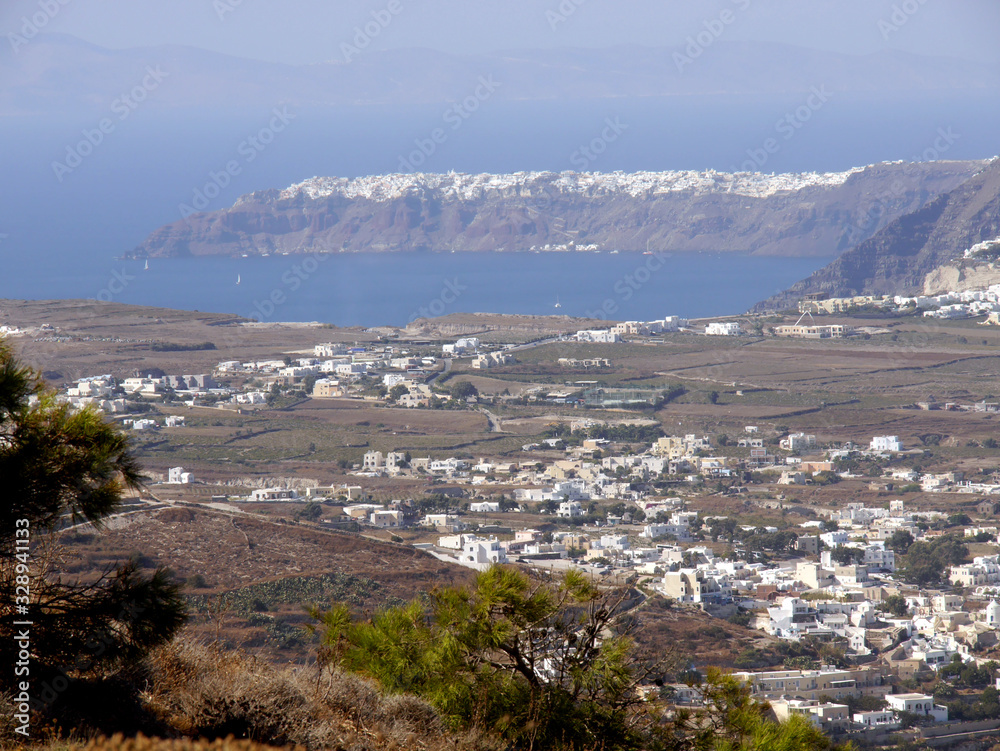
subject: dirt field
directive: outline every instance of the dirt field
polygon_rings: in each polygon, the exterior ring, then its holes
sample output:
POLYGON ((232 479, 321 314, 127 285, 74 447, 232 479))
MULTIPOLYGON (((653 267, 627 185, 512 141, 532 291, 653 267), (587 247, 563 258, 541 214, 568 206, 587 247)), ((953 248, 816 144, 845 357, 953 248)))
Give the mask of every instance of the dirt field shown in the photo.
MULTIPOLYGON (((765 650, 777 641, 761 632, 735 625, 702 612, 695 607, 683 606, 664 607, 663 598, 654 598, 637 611, 638 627, 634 638, 639 649, 656 656, 674 658, 683 670, 691 665, 702 669, 709 665, 734 670, 736 658, 750 648, 765 650)), ((780 659, 775 659, 774 664, 780 666, 780 659)))
MULTIPOLYGON (((63 535, 67 551, 61 569, 66 577, 86 580, 126 558, 137 557, 147 570, 166 564, 186 586, 194 616, 187 628, 196 638, 249 648, 276 661, 310 659, 316 648, 315 639, 306 629, 305 605, 345 601, 360 613, 369 613, 386 606, 402 603, 440 586, 468 585, 475 575, 471 570, 441 562, 408 546, 382 543, 353 535, 325 532, 301 525, 265 521, 203 509, 180 506, 155 512, 134 515, 102 532, 80 531, 63 535)), ((662 608, 655 599, 637 612, 639 628, 634 635, 640 648, 661 656, 679 648, 697 666, 715 665, 731 667, 736 656, 749 647, 770 644, 769 638, 687 607, 662 608)), ((534 519, 544 528, 545 517, 534 519)))
POLYGON ((167 565, 185 583, 195 609, 189 629, 201 639, 224 639, 231 644, 259 648, 266 654, 283 659, 307 657, 312 639, 302 628, 308 621, 303 608, 310 603, 325 606, 336 600, 347 601, 358 613, 369 613, 386 606, 407 601, 436 587, 470 583, 475 573, 469 569, 445 563, 411 547, 374 541, 350 534, 323 531, 302 525, 281 523, 181 506, 147 514, 136 514, 102 532, 89 531, 64 534, 68 552, 60 569, 68 576, 86 580, 126 558, 137 556, 146 570, 167 565))

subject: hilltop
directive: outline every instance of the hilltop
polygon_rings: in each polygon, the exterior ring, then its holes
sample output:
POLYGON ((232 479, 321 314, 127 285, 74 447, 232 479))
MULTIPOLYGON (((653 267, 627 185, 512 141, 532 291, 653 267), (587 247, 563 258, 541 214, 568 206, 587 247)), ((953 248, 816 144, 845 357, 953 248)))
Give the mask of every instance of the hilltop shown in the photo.
POLYGON ((536 172, 507 174, 395 174, 356 178, 316 177, 280 190, 257 191, 240 197, 231 208, 196 214, 197 206, 184 208, 184 218, 155 231, 132 252, 131 256, 189 256, 319 252, 600 250, 680 252, 723 251, 785 256, 833 256, 864 240, 898 216, 918 210, 939 194, 955 189, 983 167, 981 161, 921 163, 883 163, 836 173, 767 174, 682 171, 623 173, 536 172))

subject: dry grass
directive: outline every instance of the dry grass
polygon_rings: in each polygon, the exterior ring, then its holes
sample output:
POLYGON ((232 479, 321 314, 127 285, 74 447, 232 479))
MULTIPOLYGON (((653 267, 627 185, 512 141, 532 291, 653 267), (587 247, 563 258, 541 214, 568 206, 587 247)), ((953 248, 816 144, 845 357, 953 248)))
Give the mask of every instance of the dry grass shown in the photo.
POLYGON ((382 694, 375 684, 357 676, 314 666, 277 666, 240 651, 230 651, 181 638, 154 651, 140 668, 126 676, 118 676, 87 685, 75 698, 61 699, 55 716, 33 717, 32 727, 44 729, 28 747, 46 751, 249 751, 274 747, 315 751, 496 751, 500 744, 475 732, 451 732, 431 705, 412 696, 382 694), (115 707, 116 698, 128 708, 115 707))
MULTIPOLYGON (((73 744, 67 747, 67 751, 262 751, 276 747, 228 737, 211 741, 203 739, 194 740, 186 739, 172 739, 150 738, 140 734, 134 737, 126 737, 121 734, 116 734, 110 738, 102 737, 92 740, 85 745, 73 744)), ((291 747, 298 751, 302 746, 291 747)))
POLYGON ((446 729, 430 704, 409 696, 383 696, 374 684, 352 675, 313 667, 280 668, 241 652, 232 652, 180 640, 154 653, 150 660, 149 687, 142 700, 159 721, 185 737, 220 738, 230 736, 278 746, 300 745, 308 749, 341 749, 353 751, 392 751, 396 749, 485 748, 483 743, 472 737, 455 737, 445 743, 446 729))

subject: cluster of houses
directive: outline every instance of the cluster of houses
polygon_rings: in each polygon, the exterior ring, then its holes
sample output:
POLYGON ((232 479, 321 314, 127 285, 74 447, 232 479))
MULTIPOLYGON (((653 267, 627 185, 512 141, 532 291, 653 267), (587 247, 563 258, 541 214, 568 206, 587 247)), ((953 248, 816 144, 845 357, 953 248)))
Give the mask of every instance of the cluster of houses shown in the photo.
MULTIPOLYGON (((400 383, 413 387, 413 395, 398 401, 405 406, 427 406, 430 397, 428 389, 421 390, 416 388, 438 361, 433 357, 412 357, 404 353, 397 353, 393 347, 368 347, 329 343, 314 346, 314 356, 297 358, 291 361, 281 360, 267 360, 251 362, 227 361, 218 364, 216 370, 220 375, 251 377, 252 381, 291 386, 312 378, 312 396, 316 398, 345 397, 356 392, 352 385, 363 377, 383 374, 383 382, 388 389, 400 383)), ((251 388, 235 389, 228 403, 235 405, 253 405, 266 403, 267 392, 251 388)))
POLYGON ((220 386, 210 374, 199 374, 195 375, 189 375, 153 377, 142 377, 126 378, 120 384, 126 394, 161 394, 168 390, 179 392, 202 393, 221 388, 220 386))
POLYGON ((1000 413, 1000 403, 983 401, 971 403, 949 402, 943 402, 937 401, 933 396, 928 399, 929 400, 917 402, 916 407, 922 410, 929 411, 933 410, 956 411, 979 413, 1000 413))
MULTIPOLYGON (((344 344, 327 343, 314 346, 314 356, 250 361, 231 360, 219 362, 212 374, 142 375, 120 379, 107 375, 82 378, 66 388, 59 398, 75 407, 95 405, 110 414, 126 414, 130 412, 130 401, 156 401, 168 394, 190 406, 205 404, 234 409, 264 405, 273 386, 300 386, 304 383, 311 385, 311 397, 320 398, 355 396, 359 398, 382 399, 376 396, 365 396, 359 379, 381 375, 386 391, 402 384, 406 390, 393 395, 393 403, 406 407, 426 407, 431 405, 432 391, 424 381, 438 362, 437 357, 413 357, 395 347, 351 346, 344 344)), ((470 355, 472 368, 485 369, 510 363, 513 358, 505 352, 481 351, 479 339, 468 338, 444 347, 445 354, 456 356, 470 355)), ((140 430, 163 426, 170 427, 174 421, 155 424, 139 417, 129 425, 140 430)))
MULTIPOLYGON (((706 544, 690 545, 696 529, 723 521, 726 517, 706 517, 688 509, 681 498, 637 499, 621 517, 608 517, 604 528, 566 525, 546 535, 535 529, 505 530, 494 522, 471 531, 477 514, 498 514, 502 505, 495 500, 470 503, 467 514, 456 511, 419 515, 411 502, 353 503, 342 508, 346 518, 383 530, 419 525, 438 532, 436 542, 417 545, 439 558, 479 569, 512 561, 545 564, 570 558, 603 567, 627 568, 653 577, 653 586, 667 597, 723 615, 738 609, 750 613, 751 625, 780 640, 837 640, 857 667, 741 672, 734 675, 750 684, 753 695, 769 700, 779 717, 799 713, 826 730, 898 727, 903 715, 918 715, 932 721, 947 721, 948 710, 923 693, 891 694, 890 673, 906 680, 954 661, 978 662, 981 649, 1000 644, 1000 570, 1000 556, 977 556, 972 563, 952 567, 948 575, 954 585, 977 589, 971 597, 982 601, 979 610, 968 605, 968 596, 905 590, 894 579, 896 559, 887 542, 896 532, 907 532, 917 541, 934 535, 926 530, 942 513, 911 511, 898 499, 879 509, 852 502, 828 514, 830 520, 803 522, 794 545, 797 556, 782 564, 723 559, 706 544), (886 700, 887 709, 850 713, 846 699, 872 695, 886 700), (638 540, 622 527, 640 509, 645 520, 638 540), (905 612, 892 614, 883 606, 891 596, 903 596, 905 612)), ((707 444, 706 437, 686 436, 657 443, 657 451, 665 455, 707 444)), ((563 499, 552 516, 567 522, 587 513, 581 501, 563 499)), ((251 501, 301 500, 296 490, 263 489, 252 492, 251 501)), ((369 468, 405 463, 405 454, 370 452, 365 461, 369 468)), ((677 686, 676 703, 697 703, 697 688, 677 686)), ((581 485, 563 480, 554 483, 564 497, 584 494, 581 485)), ((971 526, 965 532, 996 539, 997 527, 971 526)), ((741 525, 746 532, 775 533, 777 528, 741 525)), ((983 502, 980 512, 996 513, 998 504, 983 502)), ((538 500, 557 499, 561 496, 544 492, 538 500)))
POLYGON ((798 312, 804 314, 841 314, 857 308, 880 308, 891 307, 894 298, 888 296, 864 295, 845 297, 827 297, 822 293, 812 293, 805 296, 798 302, 798 312))
MULTIPOLYGON (((688 474, 687 479, 693 483, 700 481, 702 471, 708 476, 727 476, 735 471, 726 468, 727 458, 698 456, 711 445, 708 437, 689 436, 659 439, 646 453, 638 454, 600 456, 610 443, 603 439, 584 439, 581 446, 564 448, 566 458, 549 460, 493 461, 483 458, 475 462, 452 457, 443 459, 413 458, 404 463, 387 460, 399 452, 369 451, 362 458, 360 472, 391 476, 408 476, 421 473, 446 476, 458 484, 481 485, 490 483, 519 486, 514 490, 515 501, 538 502, 553 500, 578 501, 594 501, 606 499, 638 500, 643 494, 630 486, 637 480, 648 480, 663 474, 688 474)), ((561 448, 562 440, 557 438, 544 441, 546 449, 561 448)), ((521 448, 526 452, 541 448, 543 444, 526 444, 521 448)))
MULTIPOLYGON (((600 343, 617 343, 622 341, 624 336, 634 335, 652 335, 679 331, 689 326, 688 320, 674 316, 667 316, 666 319, 648 322, 640 322, 630 321, 617 324, 613 327, 605 329, 583 330, 576 332, 575 337, 577 342, 600 343)), ((707 324, 704 333, 707 335, 738 336, 742 333, 738 322, 712 322, 707 324)))
POLYGON ((648 336, 679 331, 686 328, 689 324, 688 320, 675 316, 667 316, 662 319, 650 321, 628 321, 619 323, 607 329, 582 330, 575 333, 576 342, 597 343, 617 343, 622 341, 623 336, 648 336))
MULTIPOLYGON (((813 482, 816 475, 834 472, 838 460, 854 458, 884 458, 905 453, 904 444, 897 435, 874 436, 866 448, 849 443, 825 450, 825 459, 807 459, 797 454, 817 450, 817 436, 798 432, 779 439, 779 453, 773 453, 755 426, 746 426, 747 436, 737 439, 737 447, 750 447, 750 456, 736 457, 722 453, 709 436, 688 435, 661 437, 641 453, 615 453, 609 441, 597 438, 582 440, 579 445, 564 446, 562 438, 545 439, 541 444, 523 444, 522 451, 561 450, 564 458, 525 458, 515 461, 416 458, 404 463, 385 460, 379 450, 366 453, 359 469, 363 474, 407 477, 416 474, 441 475, 458 484, 516 486, 513 492, 517 502, 571 501, 581 503, 605 500, 639 501, 646 497, 641 484, 665 475, 693 487, 715 480, 743 478, 747 470, 770 474, 777 485, 801 485, 813 482)), ((874 489, 889 490, 896 486, 917 485, 925 492, 1000 494, 1000 483, 967 480, 961 471, 934 473, 895 467, 869 483, 874 489)))
MULTIPOLYGON (((264 376, 283 385, 293 385, 309 377, 314 378, 311 394, 314 398, 338 398, 361 395, 355 383, 363 377, 376 377, 381 373, 383 386, 388 390, 401 386, 406 390, 393 396, 394 404, 408 408, 429 407, 434 396, 425 380, 437 363, 437 358, 411 356, 404 350, 398 353, 394 347, 349 347, 345 345, 326 343, 314 347, 314 357, 299 358, 287 365, 284 360, 252 363, 224 362, 219 364, 218 370, 229 375, 239 374, 264 376)), ((472 369, 488 369, 509 364, 514 361, 513 356, 501 350, 485 351, 477 337, 466 337, 442 346, 442 355, 447 358, 469 357, 472 369)), ((266 394, 234 394, 233 403, 258 403, 257 398, 266 399, 266 394), (248 397, 254 401, 242 401, 248 397)))
MULTIPOLYGON (((682 602, 699 603, 706 608, 736 607, 752 613, 751 625, 781 640, 838 641, 855 667, 735 672, 735 676, 749 684, 753 695, 769 701, 780 720, 799 713, 824 730, 898 729, 903 715, 916 715, 928 721, 948 721, 948 710, 926 693, 891 693, 890 674, 905 680, 931 673, 948 662, 985 663, 988 659, 976 655, 1000 642, 1000 556, 978 556, 969 564, 951 567, 949 577, 953 585, 976 589, 972 595, 904 591, 893 579, 895 558, 884 542, 895 531, 904 530, 922 540, 921 522, 932 521, 938 512, 909 512, 898 499, 887 510, 854 503, 830 515, 843 529, 799 537, 796 548, 805 555, 793 567, 716 559, 708 547, 689 547, 682 553, 665 545, 658 566, 670 566, 656 585, 663 594, 682 602), (875 696, 886 701, 886 709, 851 713, 845 699, 875 696), (905 612, 893 614, 881 607, 891 595, 903 599, 905 612), (832 552, 844 547, 854 552, 852 564, 839 564, 832 552)), ((697 688, 676 686, 676 703, 698 703, 697 688)), ((996 542, 996 527, 971 527, 965 533, 987 531, 996 542)), ((995 512, 995 503, 981 511, 995 512)))
POLYGON ((980 242, 975 244, 963 252, 963 258, 968 259, 987 259, 994 260, 1000 253, 1000 237, 994 239, 980 242))
MULTIPOLYGON (((690 547, 683 552, 679 565, 665 572, 657 585, 662 593, 681 602, 702 603, 704 607, 735 606, 752 614, 751 625, 779 640, 839 640, 848 656, 862 666, 848 670, 822 669, 745 672, 734 674, 751 685, 753 694, 769 700, 780 718, 798 712, 825 729, 898 728, 901 712, 946 722, 949 711, 924 693, 888 694, 890 672, 906 680, 957 660, 964 663, 986 663, 977 653, 1000 642, 1000 555, 976 556, 970 564, 952 566, 948 573, 951 584, 974 591, 966 595, 905 590, 894 580, 895 556, 885 543, 895 532, 906 531, 917 541, 934 535, 922 531, 942 513, 908 511, 902 501, 894 500, 885 508, 868 508, 857 502, 829 514, 837 529, 821 532, 825 522, 806 522, 802 527, 816 527, 816 534, 801 534, 795 545, 802 556, 791 566, 716 559, 709 547, 690 547), (888 703, 888 709, 851 714, 840 700, 864 695, 878 696, 888 703), (893 614, 881 607, 891 595, 904 600, 906 612, 893 614)), ((979 535, 996 542, 997 526, 969 526, 965 531, 966 536, 979 535)), ((664 566, 678 560, 678 552, 662 545, 663 554, 658 565, 664 566)), ((986 500, 977 507, 978 513, 993 515, 999 504, 986 500)))
MULTIPOLYGON (((94 405, 109 414, 121 414, 129 412, 128 399, 137 397, 148 398, 162 397, 168 391, 192 401, 197 396, 219 391, 219 385, 210 374, 153 377, 137 377, 118 379, 110 375, 103 375, 81 378, 66 388, 58 396, 59 400, 76 408, 94 405)), ((143 429, 161 426, 157 422, 145 419, 125 422, 136 429, 143 429)), ((174 427, 183 424, 183 417, 178 420, 169 418, 163 424, 167 427, 174 427)))
MULTIPOLYGON (((884 509, 853 502, 828 513, 828 519, 803 522, 796 531, 791 558, 779 564, 725 559, 697 540, 726 517, 706 517, 688 509, 684 500, 646 495, 634 481, 685 472, 703 479, 762 465, 751 460, 719 456, 711 436, 690 435, 661 437, 640 454, 616 454, 607 440, 589 439, 567 449, 565 458, 512 462, 445 460, 423 464, 423 471, 446 476, 453 485, 494 482, 513 487, 514 502, 552 516, 560 530, 544 535, 533 529, 510 530, 498 540, 494 521, 470 532, 471 516, 456 512, 426 516, 418 522, 439 531, 437 542, 422 545, 435 555, 476 568, 511 561, 534 562, 575 561, 653 576, 654 587, 667 597, 721 614, 744 611, 750 614, 751 626, 782 640, 838 640, 850 659, 868 665, 846 671, 831 669, 742 673, 757 695, 771 699, 777 713, 802 714, 824 728, 895 728, 904 714, 947 721, 947 709, 925 694, 887 694, 885 710, 849 713, 845 698, 889 692, 889 672, 908 679, 955 660, 978 663, 981 650, 1000 643, 1000 555, 979 556, 946 572, 950 583, 973 591, 971 608, 966 597, 905 589, 896 580, 896 555, 887 543, 901 531, 918 541, 935 537, 934 524, 945 516, 939 512, 909 510, 902 500, 891 500, 884 509), (626 500, 625 513, 594 518, 595 500, 626 500), (901 616, 886 612, 884 605, 891 596, 903 596, 907 608, 901 616), (640 535, 628 524, 642 518, 640 535)), ((806 475, 833 471, 835 459, 853 456, 886 457, 906 451, 900 436, 880 435, 863 448, 849 444, 826 451, 826 460, 769 456, 772 469, 806 475)), ((962 472, 928 473, 906 468, 891 468, 873 482, 913 484, 934 492, 1000 492, 1000 487, 966 483, 962 472)), ((369 471, 413 472, 413 458, 407 463, 371 452, 364 462, 369 471)), ((795 453, 819 450, 816 435, 798 433, 783 437, 779 450, 795 453)), ((401 524, 388 509, 367 509, 367 523, 377 526, 401 524)), ((997 541, 997 527, 981 522, 963 530, 969 537, 997 541)), ((744 445, 766 453, 759 427, 746 425, 744 445)), ((467 507, 472 515, 500 512, 498 502, 481 500, 467 507)), ((778 528, 741 525, 733 518, 736 528, 751 535, 778 533, 778 528)), ((979 516, 992 516, 1000 510, 1000 503, 985 499, 976 508, 979 516)), ((560 438, 545 441, 549 450, 564 448, 560 438)), ((733 546, 738 553, 743 544, 738 537, 733 546)))
POLYGON ((127 411, 126 402, 123 391, 119 389, 117 380, 109 375, 104 375, 80 379, 73 385, 66 388, 59 398, 77 409, 91 405, 95 406, 109 414, 119 414, 127 411))
POLYGON ((379 348, 328 343, 314 346, 314 357, 302 357, 287 361, 283 359, 251 362, 229 361, 220 362, 216 368, 218 372, 227 374, 258 375, 275 377, 281 379, 299 379, 312 375, 335 375, 344 377, 361 376, 370 372, 390 370, 423 373, 436 364, 436 357, 412 357, 396 352, 394 347, 379 348))
POLYGON ((160 420, 152 418, 123 418, 121 422, 123 426, 137 431, 150 430, 157 430, 162 427, 168 428, 179 427, 183 427, 186 422, 185 416, 169 415, 160 420))
POLYGON ((610 368, 611 364, 610 360, 603 358, 587 358, 583 359, 569 358, 559 358, 557 362, 561 367, 590 369, 591 368, 610 368))
POLYGON ((949 292, 937 295, 908 297, 898 296, 893 298, 895 304, 900 308, 915 308, 922 312, 923 317, 945 319, 956 319, 987 316, 989 321, 996 323, 1000 308, 1000 283, 981 289, 972 289, 959 292, 949 292))
MULTIPOLYGON (((915 693, 892 694, 888 671, 882 666, 861 666, 845 669, 823 666, 815 669, 750 672, 734 672, 734 677, 748 684, 754 697, 768 701, 778 719, 783 721, 794 715, 802 716, 815 726, 827 731, 900 728, 901 715, 915 716, 936 722, 948 721, 948 707, 937 704, 931 695, 915 693), (840 702, 863 697, 874 697, 884 700, 887 709, 851 713, 848 704, 840 702)), ((687 700, 692 703, 698 700, 696 694, 687 700)))
MULTIPOLYGON (((453 457, 442 459, 431 459, 430 457, 408 458, 406 453, 389 451, 384 454, 379 450, 365 452, 360 467, 355 473, 360 476, 394 476, 424 474, 453 478, 468 474, 470 462, 453 457)), ((484 467, 482 463, 477 471, 505 471, 509 473, 514 465, 505 465, 501 467, 490 464, 484 467)))
MULTIPOLYGON (((891 694, 890 673, 907 680, 953 661, 980 662, 977 652, 1000 643, 1000 561, 999 555, 978 556, 970 563, 951 567, 948 576, 954 585, 976 590, 969 596, 909 590, 895 582, 896 558, 886 542, 900 531, 920 541, 936 534, 928 528, 944 514, 909 510, 902 500, 892 500, 885 509, 852 502, 829 513, 829 519, 801 523, 792 560, 776 564, 723 559, 705 544, 693 544, 696 529, 725 521, 726 517, 707 517, 687 509, 685 501, 676 498, 638 498, 621 517, 608 517, 603 528, 566 525, 546 535, 535 529, 506 530, 493 522, 472 531, 476 515, 501 512, 499 501, 474 501, 465 513, 455 511, 419 515, 411 501, 349 503, 342 508, 347 519, 382 530, 421 526, 439 533, 436 542, 417 545, 439 558, 478 569, 514 561, 544 564, 570 558, 599 566, 626 568, 653 577, 653 587, 669 598, 720 614, 741 610, 750 613, 751 625, 780 640, 838 641, 857 667, 736 672, 736 676, 750 684, 753 695, 769 700, 779 717, 798 713, 825 729, 897 728, 903 715, 918 715, 934 722, 948 720, 948 711, 929 696, 915 693, 891 694), (850 713, 846 699, 873 695, 887 701, 887 709, 850 713), (638 540, 623 527, 638 510, 645 520, 638 540), (893 596, 904 598, 905 612, 887 612, 884 604, 893 596), (980 601, 980 608, 969 607, 969 598, 980 601)), ((585 487, 570 480, 556 480, 551 492, 521 497, 525 500, 560 500, 552 516, 568 522, 586 513, 585 505, 572 497, 585 495, 585 487)), ((351 490, 310 488, 304 496, 292 488, 261 488, 250 493, 249 501, 294 501, 332 492, 351 497, 351 490)), ((686 436, 659 440, 655 447, 661 458, 709 445, 706 437, 686 436)), ((414 463, 400 452, 368 452, 363 463, 370 470, 414 463)), ((677 686, 674 701, 697 703, 697 688, 677 686)), ((997 526, 968 526, 968 533, 996 540, 997 526)), ((984 501, 976 511, 992 516, 1000 504, 984 501)), ((426 471, 449 473, 457 467, 431 462, 426 471)), ((745 532, 776 533, 778 528, 740 525, 745 532)), ((180 467, 171 471, 171 482, 188 482, 180 467)), ((496 471, 495 464, 480 461, 481 469, 496 471)))
MULTIPOLYGON (((984 287, 932 295, 900 296, 876 296, 868 295, 840 298, 826 298, 821 295, 808 295, 797 304, 801 314, 843 314, 857 308, 877 308, 902 314, 920 312, 923 317, 943 319, 958 319, 987 316, 985 323, 1000 324, 1000 283, 984 287)), ((782 335, 797 335, 791 331, 794 327, 782 326, 776 328, 775 333, 782 335)), ((843 327, 813 327, 818 331, 825 329, 832 331, 837 328, 841 329, 844 335, 849 332, 843 327)))

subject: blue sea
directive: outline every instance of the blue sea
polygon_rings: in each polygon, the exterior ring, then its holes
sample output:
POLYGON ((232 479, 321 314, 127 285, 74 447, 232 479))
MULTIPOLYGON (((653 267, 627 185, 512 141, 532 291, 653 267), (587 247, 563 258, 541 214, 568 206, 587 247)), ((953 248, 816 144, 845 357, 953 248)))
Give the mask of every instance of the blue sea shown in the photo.
MULTIPOLYGON (((0 118, 0 299, 93 298, 194 310, 228 312, 269 320, 316 320, 341 325, 403 324, 416 315, 475 311, 507 313, 590 315, 616 319, 649 319, 671 314, 693 317, 738 313, 826 264, 830 259, 781 259, 715 254, 677 254, 647 267, 653 256, 601 253, 514 254, 408 253, 330 256, 321 263, 297 257, 152 260, 147 272, 140 263, 116 261, 161 225, 180 219, 180 210, 234 161, 239 169, 213 196, 208 209, 227 207, 247 191, 284 187, 315 175, 355 176, 399 171, 400 162, 441 123, 442 107, 316 109, 291 112, 291 122, 258 150, 245 144, 274 118, 270 110, 237 112, 157 111, 154 103, 121 122, 68 173, 52 168, 101 118, 0 118)), ((775 131, 776 121, 802 103, 796 98, 687 97, 674 99, 520 103, 488 102, 433 151, 421 168, 426 171, 500 172, 574 169, 579 163, 579 149, 601 133, 609 117, 627 128, 587 165, 589 170, 739 169, 775 131)), ((999 153, 1000 103, 994 97, 960 94, 934 100, 835 96, 761 165, 761 171, 836 171, 873 162, 912 158, 979 159, 999 153), (946 151, 929 154, 941 129, 951 129, 946 151)))
POLYGON ((389 254, 281 255, 262 258, 216 258, 150 259, 148 271, 142 261, 68 262, 3 283, 18 295, 9 295, 0 287, 0 296, 32 299, 79 298, 215 312, 234 313, 264 321, 317 321, 345 326, 404 325, 415 318, 469 312, 584 316, 612 320, 650 320, 670 315, 693 317, 742 313, 762 298, 784 289, 830 259, 761 258, 738 254, 700 254, 646 255, 639 253, 462 253, 402 252, 389 254))

